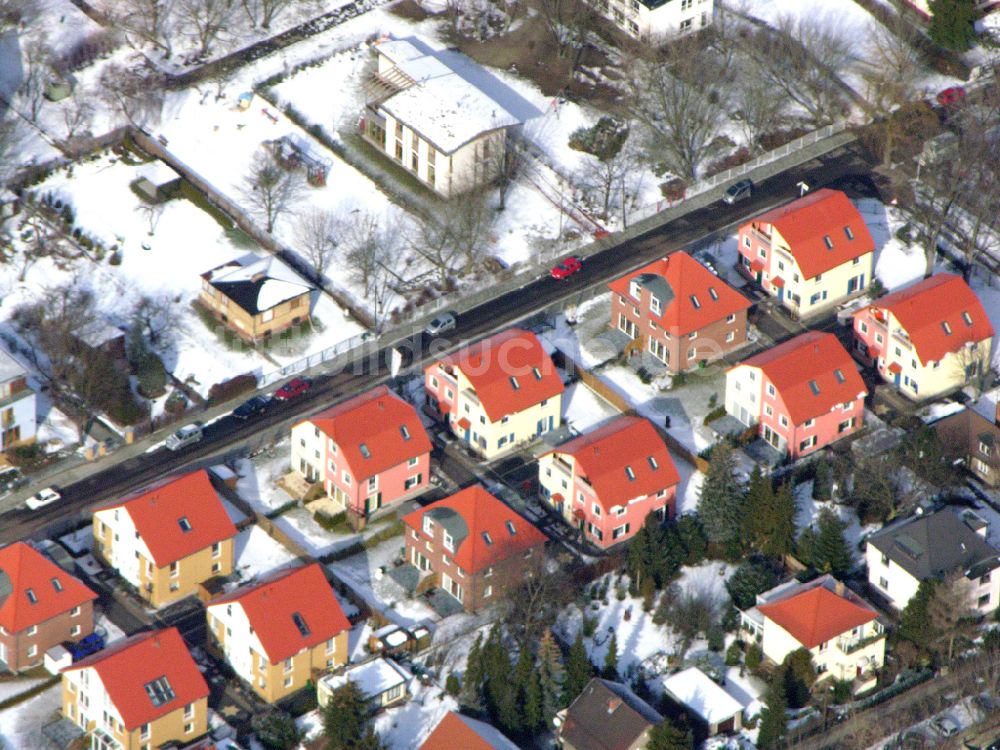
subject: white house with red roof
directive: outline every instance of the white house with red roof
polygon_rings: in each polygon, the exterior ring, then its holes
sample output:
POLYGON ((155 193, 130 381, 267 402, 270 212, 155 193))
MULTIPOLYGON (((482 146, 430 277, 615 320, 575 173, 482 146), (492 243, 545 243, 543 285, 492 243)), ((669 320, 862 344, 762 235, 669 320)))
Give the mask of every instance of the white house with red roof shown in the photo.
POLYGON ((66 641, 76 642, 93 632, 93 601, 98 597, 91 589, 56 565, 53 561, 24 542, 17 542, 0 548, 0 668, 16 672, 40 665, 47 650, 66 641))
POLYGON ((384 386, 379 386, 300 422, 292 427, 291 468, 311 482, 321 482, 328 496, 347 513, 352 522, 359 523, 381 508, 394 505, 427 489, 429 480, 431 443, 414 407, 384 386))
POLYGON ((214 643, 239 677, 246 681, 263 700, 273 703, 307 686, 317 673, 338 667, 348 662, 348 634, 350 624, 320 565, 314 564, 283 571, 212 600, 207 606, 208 630, 214 643))
POLYGON ((879 298, 853 315, 854 355, 867 365, 875 367, 883 380, 894 384, 902 394, 914 400, 928 398, 963 387, 989 370, 994 329, 979 299, 960 275, 941 273, 879 298))
POLYGON ((742 630, 759 644, 766 659, 780 665, 790 653, 800 649, 808 650, 820 679, 830 678, 854 683, 855 693, 874 685, 875 672, 883 666, 885 653, 885 633, 877 612, 860 597, 828 574, 807 583, 787 582, 757 596, 756 606, 740 613, 742 630))
POLYGON ((479 485, 474 485, 404 516, 406 559, 422 572, 437 576, 440 587, 460 602, 467 611, 476 611, 496 600, 508 586, 514 584, 527 573, 534 560, 540 559, 548 538, 532 524, 479 485))
POLYGON ((871 280, 873 269, 874 241, 859 211, 845 194, 824 187, 782 207, 767 212, 742 225, 738 231, 739 270, 797 315, 807 315, 825 309, 861 292, 871 280))
POLYGON ((651 513, 663 520, 674 516, 676 489, 680 478, 663 438, 648 420, 634 416, 622 416, 539 457, 539 482, 541 496, 589 541, 603 549, 628 540, 637 532, 651 513))
POLYGON ((198 592, 199 585, 212 578, 227 576, 233 572, 235 527, 213 486, 206 471, 202 469, 166 480, 125 499, 102 506, 93 512, 95 555, 137 589, 141 597, 157 608, 198 592))
POLYGON ((419 750, 488 750, 519 750, 517 746, 497 729, 491 725, 453 711, 449 711, 419 747, 419 750))
POLYGON ((746 360, 726 372, 726 411, 748 427, 756 427, 763 440, 776 450, 795 459, 811 453, 858 430, 863 424, 866 388, 854 361, 833 334, 811 331, 796 337, 746 360))
POLYGON ((135 635, 62 670, 62 714, 90 734, 92 750, 149 750, 162 747, 171 742, 184 746, 208 731, 208 686, 177 629, 171 628, 135 635))
POLYGON ((611 306, 611 327, 622 332, 675 373, 697 367, 702 361, 712 361, 745 345, 747 341, 747 311, 752 303, 682 250, 671 254, 612 282, 608 285, 612 293, 611 306))
POLYGON ((513 328, 471 345, 437 361, 425 369, 425 389, 428 406, 436 416, 445 420, 454 434, 487 459, 491 459, 558 427, 561 421, 561 401, 564 385, 551 359, 533 332, 513 328))

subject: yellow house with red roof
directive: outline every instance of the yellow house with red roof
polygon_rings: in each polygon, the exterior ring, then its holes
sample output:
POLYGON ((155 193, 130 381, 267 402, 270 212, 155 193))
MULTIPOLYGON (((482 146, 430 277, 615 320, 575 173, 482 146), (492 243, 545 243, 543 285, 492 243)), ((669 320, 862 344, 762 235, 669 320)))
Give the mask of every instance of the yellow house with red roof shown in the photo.
POLYGON ((132 636, 62 670, 62 715, 91 735, 91 750, 153 750, 174 742, 182 746, 204 735, 208 729, 208 686, 176 627, 132 636))
POLYGON ((740 226, 738 234, 739 270, 797 315, 808 315, 825 309, 861 292, 871 280, 873 269, 874 241, 859 211, 843 192, 824 188, 810 193, 782 207, 767 212, 740 226))
POLYGON ((819 679, 830 678, 854 683, 855 693, 874 685, 876 671, 883 666, 885 653, 885 632, 876 612, 862 599, 828 574, 807 583, 788 582, 759 595, 755 606, 741 613, 741 629, 759 644, 765 658, 780 665, 789 654, 802 648, 810 653, 819 679))
POLYGON ((603 549, 628 540, 641 528, 647 516, 654 513, 660 520, 673 517, 679 475, 663 438, 646 418, 632 416, 622 416, 597 429, 563 444, 539 458, 539 484, 542 497, 589 541, 603 549))
POLYGON ((60 568, 47 557, 24 542, 16 542, 0 549, 0 663, 0 667, 16 672, 40 665, 47 650, 66 641, 78 642, 93 631, 93 602, 98 596, 84 584, 60 568))
POLYGON ((474 485, 404 516, 405 532, 405 556, 419 571, 437 576, 440 587, 460 602, 467 611, 476 611, 496 601, 508 587, 518 582, 541 556, 548 538, 532 524, 479 485, 474 485))
POLYGON ((561 422, 561 398, 564 386, 556 367, 536 336, 529 331, 513 328, 471 345, 437 361, 425 369, 425 390, 428 407, 441 419, 445 420, 453 433, 486 459, 492 459, 555 429, 561 422))
POLYGON ((867 365, 875 367, 883 380, 894 384, 902 394, 914 400, 930 398, 965 386, 989 370, 994 329, 979 299, 960 275, 941 273, 875 300, 871 305, 853 314, 854 355, 867 365))
POLYGON ((93 524, 95 555, 137 589, 140 596, 154 606, 159 607, 197 593, 199 585, 212 578, 231 575, 234 565, 234 541, 237 531, 222 502, 212 485, 206 470, 202 469, 157 484, 133 496, 104 506, 94 511, 93 524))
POLYGON ((239 677, 246 681, 263 700, 273 703, 305 687, 321 672, 338 667, 348 662, 348 635, 350 624, 320 565, 313 564, 273 574, 255 584, 242 587, 229 594, 213 599, 207 606, 208 629, 212 639, 239 677))

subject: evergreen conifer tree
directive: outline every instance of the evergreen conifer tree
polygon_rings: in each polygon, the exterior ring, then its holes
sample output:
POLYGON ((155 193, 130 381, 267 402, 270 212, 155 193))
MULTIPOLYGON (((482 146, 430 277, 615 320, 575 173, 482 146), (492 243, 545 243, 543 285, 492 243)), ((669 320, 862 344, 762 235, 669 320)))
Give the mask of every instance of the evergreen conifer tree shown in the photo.
POLYGON ((479 632, 467 656, 466 667, 462 681, 461 702, 466 706, 477 709, 482 707, 481 690, 483 675, 483 671, 481 651, 483 643, 482 632, 479 632))
POLYGON ((796 505, 792 483, 788 481, 780 485, 770 498, 771 504, 768 510, 768 525, 766 537, 762 550, 765 555, 776 558, 781 557, 791 552, 794 546, 796 505))
POLYGON ((545 630, 539 642, 537 658, 538 666, 539 687, 541 692, 541 714, 544 722, 549 725, 556 713, 567 704, 563 701, 563 687, 566 676, 562 660, 562 654, 550 630, 545 630))
POLYGON ((644 750, 691 750, 693 746, 693 739, 689 731, 685 731, 667 717, 661 723, 654 726, 650 734, 649 740, 644 750))
POLYGON ((768 686, 765 695, 765 707, 761 710, 757 746, 763 750, 770 750, 778 746, 787 728, 787 722, 785 712, 787 706, 786 702, 785 687, 783 683, 782 674, 778 672, 768 686))
POLYGON ((618 668, 618 646, 616 633, 612 632, 607 645, 608 647, 604 663, 602 676, 606 679, 615 681, 619 679, 618 668))
POLYGON ((717 443, 712 451, 706 476, 701 488, 698 506, 698 514, 707 539, 710 543, 726 546, 731 552, 739 546, 743 520, 744 492, 736 477, 736 458, 731 447, 725 443, 717 443))
POLYGON ((812 565, 823 572, 828 572, 838 577, 846 576, 853 567, 853 558, 849 547, 844 537, 844 525, 834 511, 829 508, 823 508, 819 515, 813 555, 812 565))
POLYGON ((563 689, 563 704, 568 705, 582 692, 594 674, 594 668, 588 657, 581 632, 579 632, 568 654, 566 663, 565 678, 563 689))
POLYGON ((974 23, 976 19, 975 0, 930 0, 928 7, 932 14, 928 33, 931 39, 939 46, 958 51, 968 50, 975 41, 974 23))

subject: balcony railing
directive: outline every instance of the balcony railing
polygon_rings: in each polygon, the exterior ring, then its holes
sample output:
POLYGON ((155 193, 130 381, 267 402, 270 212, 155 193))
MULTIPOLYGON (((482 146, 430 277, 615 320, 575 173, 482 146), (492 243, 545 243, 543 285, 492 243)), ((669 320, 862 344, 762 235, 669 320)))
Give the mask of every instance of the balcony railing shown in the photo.
POLYGON ((861 638, 843 638, 838 640, 837 644, 840 651, 845 654, 850 654, 855 652, 884 638, 885 633, 877 633, 861 638))

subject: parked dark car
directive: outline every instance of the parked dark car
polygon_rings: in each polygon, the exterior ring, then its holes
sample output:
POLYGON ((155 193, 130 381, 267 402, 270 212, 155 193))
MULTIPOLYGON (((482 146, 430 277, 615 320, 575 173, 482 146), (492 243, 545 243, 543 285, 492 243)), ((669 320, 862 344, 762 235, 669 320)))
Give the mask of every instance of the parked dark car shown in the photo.
POLYGON ((74 643, 67 643, 66 647, 71 655, 74 662, 78 661, 99 651, 105 647, 105 638, 100 634, 95 632, 86 636, 78 642, 74 643))
POLYGON ((262 396, 254 396, 246 401, 231 412, 233 416, 239 419, 248 419, 264 412, 270 403, 270 399, 262 396))

